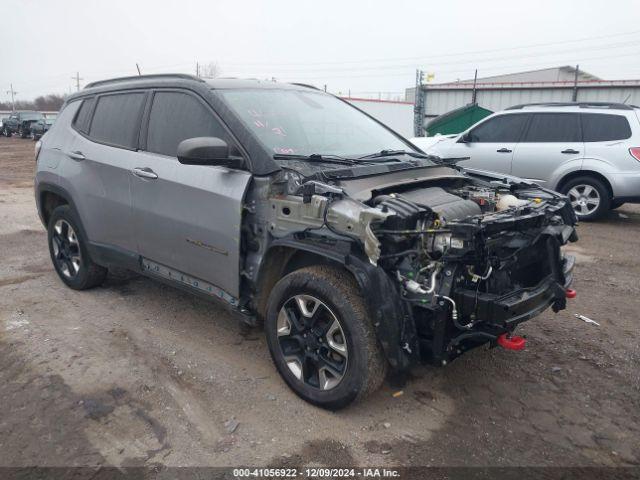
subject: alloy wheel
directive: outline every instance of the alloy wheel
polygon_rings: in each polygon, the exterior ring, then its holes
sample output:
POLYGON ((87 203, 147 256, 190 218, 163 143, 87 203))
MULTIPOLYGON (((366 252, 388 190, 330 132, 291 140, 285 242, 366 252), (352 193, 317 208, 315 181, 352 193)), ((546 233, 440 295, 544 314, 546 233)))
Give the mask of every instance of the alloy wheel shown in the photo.
POLYGON ((567 194, 572 205, 577 215, 582 216, 590 215, 598 209, 601 199, 598 190, 592 186, 587 184, 580 184, 572 187, 567 194))
POLYGON ((54 255, 54 259, 59 269, 66 278, 74 278, 80 270, 81 264, 81 255, 79 241, 75 231, 69 223, 65 220, 59 218, 54 225, 52 239, 52 246, 54 255))
POLYGON ((346 373, 348 358, 348 350, 345 334, 337 317, 325 304, 318 299, 310 295, 296 295, 285 301, 279 312, 277 319, 277 332, 278 342, 286 364, 289 369, 298 380, 312 387, 322 390, 330 390, 336 387, 341 381, 346 373))

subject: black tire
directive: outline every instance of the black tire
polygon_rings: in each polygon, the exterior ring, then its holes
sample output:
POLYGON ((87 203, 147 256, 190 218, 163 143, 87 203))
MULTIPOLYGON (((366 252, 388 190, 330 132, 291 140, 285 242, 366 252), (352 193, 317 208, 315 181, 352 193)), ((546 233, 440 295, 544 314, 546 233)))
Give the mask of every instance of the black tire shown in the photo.
POLYGON ((8 138, 10 138, 12 135, 11 131, 9 129, 5 128, 4 133, 4 135, 8 138))
POLYGON ((610 192, 604 183, 597 178, 590 176, 581 176, 569 180, 562 188, 561 193, 567 195, 572 203, 579 221, 590 221, 600 218, 610 210, 611 200, 610 192), (574 202, 582 202, 581 197, 576 197, 576 193, 586 192, 590 192, 586 198, 595 198, 596 194, 599 202, 595 207, 591 204, 581 205, 574 202))
MULTIPOLYGON (((298 396, 315 405, 326 409, 335 410, 343 408, 355 401, 359 401, 380 387, 386 376, 387 364, 378 341, 365 304, 355 281, 349 273, 331 266, 314 266, 301 269, 288 274, 277 283, 270 294, 265 322, 266 337, 271 355, 278 371, 287 384, 298 396), (344 357, 343 374, 337 384, 327 389, 312 385, 313 381, 313 374, 308 381, 295 375, 287 364, 281 343, 282 339, 278 332, 278 316, 285 305, 289 305, 299 295, 310 296, 320 301, 340 324, 339 338, 348 355, 344 357)), ((328 333, 324 333, 325 342, 319 346, 315 360, 311 359, 307 372, 313 371, 315 361, 322 356, 335 355, 336 351, 330 350, 328 333)), ((294 337, 290 334, 285 334, 286 341, 301 340, 300 336, 294 337)), ((313 355, 313 352, 305 353, 305 348, 293 347, 303 355, 313 355)), ((319 319, 312 331, 318 329, 319 319)), ((299 373, 304 378, 307 373, 299 373)))
POLYGON ((76 290, 85 290, 102 284, 107 274, 107 269, 94 263, 91 258, 87 249, 87 242, 80 227, 80 223, 74 210, 69 205, 63 205, 56 208, 51 214, 48 225, 48 242, 51 259, 55 269, 62 281, 69 287, 76 290), (63 248, 57 240, 62 236, 68 236, 69 230, 65 225, 70 226, 76 240, 75 244, 67 247, 66 253, 62 252, 63 248), (61 226, 62 232, 58 233, 56 228, 61 226), (76 258, 76 267, 74 263, 70 257, 76 258))
POLYGON ((31 140, 35 142, 36 140, 37 142, 36 134, 34 132, 30 132, 30 136, 31 140))
POLYGON ((27 135, 25 133, 23 128, 21 127, 19 127, 18 130, 18 135, 23 139, 27 138, 27 135))
POLYGON ((610 205, 610 209, 613 210, 619 208, 625 204, 625 202, 617 200, 612 200, 610 205))

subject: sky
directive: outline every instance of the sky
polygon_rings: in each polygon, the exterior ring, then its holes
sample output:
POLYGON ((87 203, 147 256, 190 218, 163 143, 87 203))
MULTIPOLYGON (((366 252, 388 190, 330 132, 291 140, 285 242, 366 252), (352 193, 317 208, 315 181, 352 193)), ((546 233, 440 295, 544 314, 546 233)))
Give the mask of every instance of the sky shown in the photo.
POLYGON ((402 96, 405 88, 414 86, 417 67, 433 74, 433 83, 472 78, 477 67, 479 77, 578 63, 583 70, 606 79, 640 78, 640 8, 639 0, 578 1, 566 0, 507 1, 499 0, 386 1, 226 0, 182 0, 178 2, 155 0, 24 0, 9 2, 0 15, 0 101, 8 100, 11 83, 19 101, 50 93, 69 93, 76 90, 75 74, 79 72, 81 86, 93 80, 137 74, 136 63, 143 73, 196 72, 196 64, 216 64, 221 76, 269 79, 312 84, 345 95, 388 98, 402 96))

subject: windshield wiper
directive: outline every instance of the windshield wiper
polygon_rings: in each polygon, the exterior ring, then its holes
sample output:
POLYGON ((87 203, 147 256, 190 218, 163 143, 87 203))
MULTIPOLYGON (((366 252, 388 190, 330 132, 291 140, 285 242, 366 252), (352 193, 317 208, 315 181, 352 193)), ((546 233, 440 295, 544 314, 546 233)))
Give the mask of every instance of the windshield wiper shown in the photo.
POLYGON ((416 158, 420 158, 427 159, 431 158, 430 156, 422 153, 404 150, 382 150, 382 151, 366 155, 358 158, 361 159, 365 159, 380 158, 394 156, 403 155, 407 155, 416 158))
POLYGON ((336 155, 330 155, 313 154, 309 155, 293 154, 274 154, 273 157, 276 160, 301 160, 314 162, 331 163, 341 164, 348 165, 352 165, 356 163, 354 160, 336 155))

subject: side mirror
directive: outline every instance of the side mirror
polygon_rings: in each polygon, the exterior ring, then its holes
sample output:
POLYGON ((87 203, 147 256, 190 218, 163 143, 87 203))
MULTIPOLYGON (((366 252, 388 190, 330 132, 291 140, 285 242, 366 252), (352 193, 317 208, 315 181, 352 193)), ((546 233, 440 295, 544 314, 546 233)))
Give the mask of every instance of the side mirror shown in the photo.
POLYGON ((181 164, 192 165, 200 165, 223 166, 236 169, 241 168, 244 163, 242 157, 230 156, 230 150, 228 144, 222 139, 215 137, 196 137, 184 140, 178 145, 177 154, 178 160, 181 164))
POLYGON ((472 137, 471 133, 467 132, 466 133, 462 135, 459 141, 459 143, 471 143, 472 141, 472 137))

